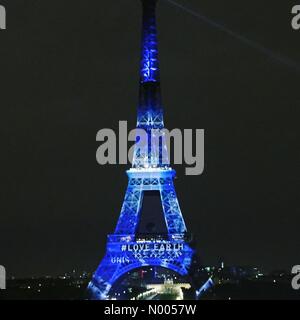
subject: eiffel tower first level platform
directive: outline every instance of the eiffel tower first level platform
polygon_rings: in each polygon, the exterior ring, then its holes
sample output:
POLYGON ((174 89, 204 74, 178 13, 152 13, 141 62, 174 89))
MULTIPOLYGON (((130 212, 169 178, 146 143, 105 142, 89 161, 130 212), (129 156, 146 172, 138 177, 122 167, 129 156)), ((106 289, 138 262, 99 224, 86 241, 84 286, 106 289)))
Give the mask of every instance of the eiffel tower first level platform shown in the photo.
MULTIPOLYGON (((147 143, 136 144, 134 152, 132 168, 127 171, 129 181, 118 223, 113 234, 108 235, 106 253, 88 286, 90 298, 95 300, 106 299, 113 284, 124 275, 132 270, 148 266, 158 266, 170 269, 182 276, 188 276, 194 254, 188 238, 187 229, 180 208, 174 186, 175 171, 169 165, 165 158, 166 143, 162 137, 158 145, 149 144, 153 135, 153 129, 160 130, 164 129, 163 110, 160 87, 160 79, 157 34, 155 11, 157 0, 141 0, 143 8, 142 46, 140 72, 139 99, 137 122, 137 128, 144 129, 148 136, 147 143), (166 229, 166 232, 153 234, 149 232, 140 235, 139 228, 143 205, 146 195, 154 192, 158 195, 166 229)), ((151 219, 157 209, 152 203, 148 204, 148 213, 151 219)), ((137 141, 142 138, 137 136, 137 141)))

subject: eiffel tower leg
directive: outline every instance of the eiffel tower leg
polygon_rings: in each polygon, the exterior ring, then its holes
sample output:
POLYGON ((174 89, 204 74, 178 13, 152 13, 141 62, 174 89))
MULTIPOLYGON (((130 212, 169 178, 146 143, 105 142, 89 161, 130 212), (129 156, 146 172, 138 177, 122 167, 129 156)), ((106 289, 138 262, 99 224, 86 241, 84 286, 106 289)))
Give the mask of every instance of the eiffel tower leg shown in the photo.
POLYGON ((90 299, 95 300, 105 300, 113 284, 113 280, 115 276, 118 272, 119 267, 121 266, 118 264, 112 264, 109 256, 106 254, 104 258, 100 264, 97 270, 93 276, 92 280, 89 284, 88 289, 90 297, 90 299))
POLYGON ((168 230, 168 234, 183 234, 187 232, 186 226, 181 212, 173 182, 170 182, 162 187, 160 194, 161 194, 161 200, 168 230))
POLYGON ((122 208, 118 223, 115 232, 117 234, 135 234, 136 229, 138 221, 138 216, 142 202, 142 197, 143 193, 142 190, 142 186, 132 186, 130 182, 129 182, 122 208))

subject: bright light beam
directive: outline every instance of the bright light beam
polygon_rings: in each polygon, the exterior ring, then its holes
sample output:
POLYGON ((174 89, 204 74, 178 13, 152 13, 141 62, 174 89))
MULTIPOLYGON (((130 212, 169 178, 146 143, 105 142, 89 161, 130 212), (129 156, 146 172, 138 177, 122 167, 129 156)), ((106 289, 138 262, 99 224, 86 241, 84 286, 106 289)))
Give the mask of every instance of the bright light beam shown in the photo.
POLYGON ((256 42, 247 38, 244 36, 236 32, 217 22, 216 22, 200 13, 194 11, 178 3, 173 0, 164 0, 167 2, 193 16, 198 19, 214 28, 222 31, 234 38, 251 47, 270 57, 270 58, 287 66, 291 68, 296 71, 300 72, 300 65, 298 62, 294 61, 287 57, 275 52, 256 42))

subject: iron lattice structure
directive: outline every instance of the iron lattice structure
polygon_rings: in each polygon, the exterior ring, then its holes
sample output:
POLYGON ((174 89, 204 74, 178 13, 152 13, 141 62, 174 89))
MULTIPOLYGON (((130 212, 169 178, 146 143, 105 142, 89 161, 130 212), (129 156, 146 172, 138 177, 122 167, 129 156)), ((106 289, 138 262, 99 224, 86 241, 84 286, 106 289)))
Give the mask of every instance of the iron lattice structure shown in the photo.
POLYGON ((143 22, 140 76, 140 87, 137 128, 147 131, 148 139, 135 148, 132 168, 127 171, 129 182, 119 219, 114 233, 108 236, 106 254, 94 275, 88 287, 92 299, 106 299, 113 284, 123 275, 131 270, 146 266, 161 266, 172 270, 183 276, 188 275, 194 253, 187 239, 187 229, 180 208, 173 182, 176 173, 169 165, 164 152, 167 148, 163 136, 157 145, 150 144, 152 137, 164 128, 163 111, 161 99, 160 80, 157 35, 155 11, 157 0, 142 0, 143 8, 143 22), (144 194, 150 191, 155 191, 159 192, 168 234, 162 235, 150 235, 141 237, 137 233, 144 194))

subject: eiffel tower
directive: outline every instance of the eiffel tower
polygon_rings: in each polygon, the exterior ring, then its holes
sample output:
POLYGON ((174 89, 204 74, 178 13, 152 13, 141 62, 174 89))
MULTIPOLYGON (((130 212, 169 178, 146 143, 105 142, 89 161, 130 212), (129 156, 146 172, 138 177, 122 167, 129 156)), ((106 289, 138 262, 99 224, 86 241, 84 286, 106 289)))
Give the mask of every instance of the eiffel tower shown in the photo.
POLYGON ((155 15, 157 0, 142 0, 143 11, 142 46, 140 73, 139 100, 137 124, 137 129, 143 129, 149 137, 148 142, 136 147, 133 157, 132 168, 127 171, 129 182, 119 219, 114 233, 108 236, 105 256, 93 276, 88 288, 91 299, 98 300, 106 299, 113 284, 122 276, 131 270, 149 266, 159 266, 169 269, 183 276, 188 276, 194 254, 194 251, 190 245, 188 238, 187 229, 179 205, 173 182, 176 173, 167 162, 164 155, 167 147, 163 138, 157 146, 149 143, 154 134, 164 128, 163 111, 161 96, 156 19, 155 15), (141 217, 142 204, 146 194, 155 192, 159 194, 167 232, 163 234, 139 234, 138 230, 141 217))

